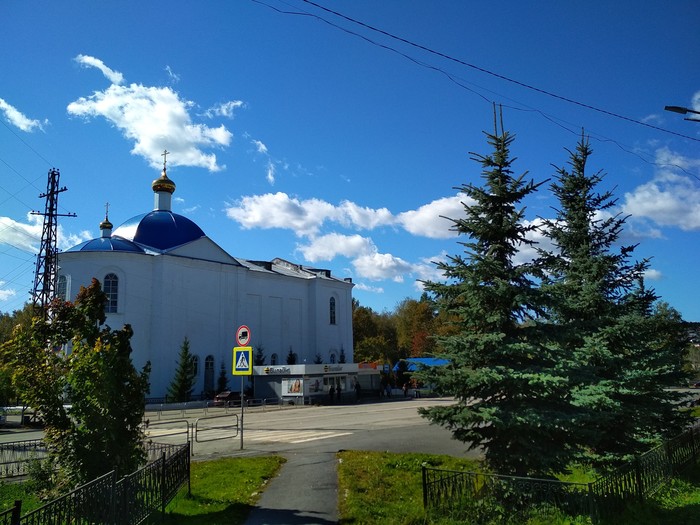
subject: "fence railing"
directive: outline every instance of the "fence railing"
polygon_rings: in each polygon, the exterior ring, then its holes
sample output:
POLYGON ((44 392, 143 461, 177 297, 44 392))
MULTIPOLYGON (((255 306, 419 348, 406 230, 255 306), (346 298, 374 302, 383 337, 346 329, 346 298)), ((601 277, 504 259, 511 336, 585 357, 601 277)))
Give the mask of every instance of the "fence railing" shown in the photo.
POLYGON ((510 514, 521 512, 537 515, 555 509, 568 515, 589 515, 595 524, 603 517, 612 516, 623 510, 632 502, 641 502, 665 484, 670 477, 696 462, 700 454, 700 425, 696 425, 680 435, 669 440, 609 474, 591 483, 583 484, 471 472, 453 471, 423 467, 423 491, 424 507, 429 511, 458 517, 460 512, 471 512, 476 502, 487 501, 507 509, 510 514))
POLYGON ((137 525, 143 522, 156 511, 164 512, 165 507, 183 485, 187 483, 189 492, 190 468, 189 443, 180 446, 178 450, 168 449, 162 451, 160 459, 119 480, 114 471, 94 480, 51 502, 20 517, 21 502, 15 502, 15 507, 0 514, 0 525, 51 525, 58 524, 85 525, 92 524, 137 525))
POLYGON ((28 440, 9 442, 0 444, 0 478, 6 478, 27 475, 32 460, 37 460, 44 459, 47 455, 47 450, 43 439, 28 440))

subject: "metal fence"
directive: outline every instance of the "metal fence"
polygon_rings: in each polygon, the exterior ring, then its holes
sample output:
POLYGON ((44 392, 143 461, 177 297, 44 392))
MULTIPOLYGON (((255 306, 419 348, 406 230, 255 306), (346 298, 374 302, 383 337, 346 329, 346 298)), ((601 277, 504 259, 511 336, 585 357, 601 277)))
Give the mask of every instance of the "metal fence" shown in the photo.
POLYGON ((20 517, 21 509, 21 502, 16 502, 14 507, 0 514, 0 525, 52 525, 57 524, 86 525, 137 525, 143 523, 155 512, 164 512, 166 504, 172 500, 180 488, 187 482, 189 491, 190 469, 189 443, 176 450, 172 449, 162 450, 160 459, 117 481, 115 471, 104 475, 45 505, 20 517))
POLYGON ((32 461, 47 458, 47 450, 43 439, 35 439, 33 440, 16 441, 0 444, 0 478, 7 478, 27 475, 32 461))
POLYGON ((589 516, 594 523, 623 511, 630 503, 643 501, 666 483, 670 477, 697 462, 700 451, 700 425, 696 425, 680 435, 651 450, 611 473, 591 483, 583 484, 471 472, 453 471, 423 467, 423 497, 425 510, 462 519, 467 514, 472 517, 480 511, 496 513, 507 508, 507 517, 513 517, 519 513, 547 518, 548 513, 557 512, 572 516, 580 515, 589 516))

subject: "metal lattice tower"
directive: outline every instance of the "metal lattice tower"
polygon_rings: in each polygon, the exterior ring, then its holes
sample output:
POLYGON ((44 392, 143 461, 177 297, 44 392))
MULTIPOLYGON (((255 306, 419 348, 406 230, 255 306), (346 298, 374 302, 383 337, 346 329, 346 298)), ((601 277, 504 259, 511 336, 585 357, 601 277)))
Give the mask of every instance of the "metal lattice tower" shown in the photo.
POLYGON ((32 215, 40 215, 44 217, 40 249, 37 258, 34 284, 32 294, 32 301, 34 308, 40 308, 46 317, 48 306, 55 295, 57 280, 57 220, 58 216, 75 217, 74 213, 58 214, 58 195, 68 188, 59 188, 60 171, 53 167, 48 173, 48 180, 46 193, 40 195, 39 198, 45 198, 45 212, 31 211, 32 215))

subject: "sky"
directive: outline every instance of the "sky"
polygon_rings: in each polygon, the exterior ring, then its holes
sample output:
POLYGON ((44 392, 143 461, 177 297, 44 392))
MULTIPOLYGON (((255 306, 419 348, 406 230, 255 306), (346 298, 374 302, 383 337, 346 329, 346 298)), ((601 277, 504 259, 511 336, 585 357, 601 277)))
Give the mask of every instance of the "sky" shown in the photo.
POLYGON ((355 299, 378 312, 392 311, 403 298, 420 298, 422 280, 443 280, 434 263, 464 252, 447 219, 462 217, 465 196, 454 189, 464 184, 482 184, 481 167, 472 157, 492 152, 483 133, 494 131, 494 104, 502 107, 504 127, 516 137, 511 148, 515 174, 545 184, 523 204, 528 223, 554 217, 557 204, 548 187, 558 167, 564 167, 583 132, 594 149, 587 169, 605 174, 599 190, 612 190, 618 202, 612 212, 629 216, 620 242, 637 245, 635 259, 651 258, 646 284, 690 321, 700 321, 698 264, 700 224, 700 124, 663 109, 670 104, 700 111, 700 4, 694 0, 640 2, 633 0, 574 2, 363 0, 275 0, 118 2, 5 0, 0 6, 0 312, 12 312, 29 300, 42 230, 44 199, 49 169, 60 169, 59 213, 78 217, 59 217, 58 247, 61 251, 98 235, 107 204, 114 227, 153 208, 152 181, 160 175, 166 149, 168 176, 177 184, 172 210, 195 221, 213 241, 235 257, 256 260, 279 258, 353 278, 355 299))

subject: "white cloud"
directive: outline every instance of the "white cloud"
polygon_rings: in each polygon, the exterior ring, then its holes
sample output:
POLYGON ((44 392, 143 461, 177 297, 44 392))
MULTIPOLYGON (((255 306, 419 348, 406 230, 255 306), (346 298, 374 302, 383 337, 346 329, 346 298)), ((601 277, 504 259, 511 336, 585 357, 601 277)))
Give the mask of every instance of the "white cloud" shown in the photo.
POLYGON ((27 223, 18 222, 8 217, 0 217, 0 243, 7 244, 25 252, 36 254, 39 249, 43 227, 43 220, 40 216, 27 214, 27 223))
POLYGON ((690 179, 686 177, 676 176, 671 177, 667 172, 666 174, 638 187, 632 193, 626 193, 623 208, 625 214, 631 214, 635 219, 644 218, 650 220, 660 226, 675 226, 687 231, 700 230, 700 187, 690 179))
POLYGON ((124 83, 124 78, 122 74, 107 67, 102 60, 91 56, 79 54, 81 55, 76 56, 74 60, 82 66, 85 67, 94 67, 101 71, 106 78, 113 84, 120 85, 124 83))
POLYGON ((661 271, 655 269, 649 268, 644 273, 644 278, 647 280, 657 281, 662 279, 663 276, 661 271))
POLYGON ((453 224, 449 219, 457 219, 465 217, 464 204, 469 205, 475 202, 461 193, 452 197, 447 197, 435 200, 415 210, 404 212, 398 215, 398 221, 409 233, 435 239, 442 239, 454 237, 456 233, 450 230, 453 224))
POLYGON ((370 229, 383 225, 392 224, 394 219, 390 212, 384 208, 378 210, 360 207, 346 200, 337 206, 318 199, 299 200, 279 191, 278 193, 244 197, 234 205, 230 205, 226 211, 228 217, 238 222, 246 229, 260 228, 267 229, 274 228, 291 229, 299 236, 316 236, 322 225, 328 221, 360 229, 370 229))
POLYGON ((325 261, 329 261, 333 259, 337 256, 343 256, 351 258, 361 255, 371 254, 376 252, 376 248, 371 239, 357 235, 344 235, 336 233, 332 233, 312 239, 310 243, 306 245, 301 245, 297 247, 298 251, 302 253, 303 257, 310 262, 325 261))
POLYGON ((384 293, 384 289, 381 287, 376 287, 368 285, 364 283, 356 283, 355 285, 355 289, 358 290, 374 293, 384 293))
POLYGON ((218 104, 210 108, 205 111, 205 115, 210 118, 219 117, 234 118, 234 111, 237 109, 245 106, 244 102, 239 100, 235 100, 218 104))
POLYGON ((309 235, 315 235, 324 221, 335 213, 335 208, 330 204, 317 199, 310 199, 302 201, 290 197, 285 193, 279 193, 244 197, 234 206, 230 206, 226 211, 227 216, 236 221, 245 229, 261 228, 266 229, 277 228, 294 230, 298 236, 309 235))
POLYGON ((383 280, 390 279, 396 282, 403 282, 405 276, 411 274, 413 268, 411 264, 402 259, 389 254, 373 253, 360 256, 353 260, 352 264, 359 276, 371 280, 383 280))
POLYGON ((170 79, 172 83, 178 83, 180 80, 180 76, 174 73, 172 69, 171 69, 169 65, 166 65, 165 70, 167 72, 170 79))
POLYGON ((44 122, 34 119, 30 119, 14 107, 1 98, 0 99, 0 110, 4 115, 7 121, 22 131, 27 132, 32 132, 37 129, 43 131, 43 125, 48 124, 48 120, 44 120, 44 122))
POLYGON ((192 122, 189 112, 193 102, 180 99, 177 93, 167 87, 149 87, 138 84, 124 86, 114 85, 89 97, 82 97, 68 105, 67 109, 70 114, 87 118, 101 116, 121 130, 125 137, 135 143, 131 154, 142 156, 154 168, 160 168, 162 150, 167 149, 174 154, 168 160, 173 165, 204 167, 210 171, 219 171, 224 167, 217 164, 216 155, 209 153, 204 153, 201 148, 229 146, 233 135, 222 125, 214 128, 192 122))
POLYGON ((255 146, 258 153, 264 154, 268 154, 268 149, 266 145, 262 142, 258 140, 254 139, 250 140, 255 146))
POLYGON ((266 180, 272 185, 274 185, 275 181, 275 175, 276 171, 275 166, 271 161, 268 161, 267 168, 266 180))
POLYGON ((4 281, 0 281, 0 301, 5 301, 15 296, 16 296, 17 292, 15 289, 5 288, 5 287, 7 283, 4 281))

